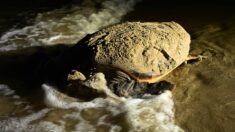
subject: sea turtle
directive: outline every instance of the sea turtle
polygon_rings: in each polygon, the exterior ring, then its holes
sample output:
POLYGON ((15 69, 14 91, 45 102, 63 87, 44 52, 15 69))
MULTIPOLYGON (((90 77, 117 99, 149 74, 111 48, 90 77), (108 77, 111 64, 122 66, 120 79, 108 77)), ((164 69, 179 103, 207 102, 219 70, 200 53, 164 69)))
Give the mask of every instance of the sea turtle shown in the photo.
POLYGON ((180 25, 175 22, 128 22, 120 24, 114 25, 103 29, 91 35, 87 36, 75 45, 70 51, 70 57, 77 58, 72 61, 78 61, 76 64, 77 69, 83 73, 84 69, 95 68, 92 72, 103 72, 108 80, 108 87, 115 93, 120 96, 129 96, 140 97, 145 93, 158 94, 166 89, 171 89, 173 85, 165 81, 159 82, 163 77, 187 60, 197 58, 195 57, 189 57, 190 41, 190 36, 180 25))
MULTIPOLYGON (((163 77, 169 73, 184 62, 191 59, 197 59, 197 57, 189 57, 190 41, 190 36, 180 25, 175 22, 125 22, 127 23, 118 24, 105 28, 92 34, 86 36, 74 46, 65 51, 61 54, 51 59, 44 65, 43 72, 46 82, 53 80, 56 83, 62 84, 62 88, 68 86, 63 84, 67 77, 69 78, 69 86, 76 84, 75 91, 70 89, 71 92, 75 97, 77 93, 85 93, 86 97, 90 98, 91 96, 92 90, 82 88, 76 92, 76 88, 87 84, 85 80, 90 78, 89 74, 100 72, 104 73, 108 86, 113 92, 119 96, 143 97, 141 96, 146 93, 154 94, 158 94, 167 89, 172 89, 174 85, 165 81, 160 81, 163 77), (71 70, 73 74, 68 75, 71 70)), ((63 88, 63 92, 67 90, 63 88)))

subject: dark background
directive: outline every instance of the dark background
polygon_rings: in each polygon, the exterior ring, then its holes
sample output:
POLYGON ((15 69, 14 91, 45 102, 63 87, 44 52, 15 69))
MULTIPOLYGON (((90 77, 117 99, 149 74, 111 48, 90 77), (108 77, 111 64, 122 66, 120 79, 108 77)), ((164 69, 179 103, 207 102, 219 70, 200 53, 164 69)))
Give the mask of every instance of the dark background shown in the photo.
MULTIPOLYGON (((202 26, 211 23, 226 21, 231 18, 235 16, 235 3, 231 0, 220 0, 212 1, 198 0, 194 1, 184 0, 166 0, 168 1, 160 0, 144 0, 136 5, 135 10, 130 13, 126 15, 123 21, 175 21, 181 24, 186 28, 190 27, 190 23, 198 23, 194 26, 202 26)), ((0 2, 0 32, 4 32, 8 30, 6 29, 12 28, 11 24, 12 25, 18 28, 25 27, 23 26, 28 25, 31 19, 33 20, 38 13, 45 12, 50 10, 57 9, 63 7, 68 7, 72 5, 79 4, 82 2, 88 0, 4 0, 0 2), (9 23, 6 26, 5 23, 9 23)))

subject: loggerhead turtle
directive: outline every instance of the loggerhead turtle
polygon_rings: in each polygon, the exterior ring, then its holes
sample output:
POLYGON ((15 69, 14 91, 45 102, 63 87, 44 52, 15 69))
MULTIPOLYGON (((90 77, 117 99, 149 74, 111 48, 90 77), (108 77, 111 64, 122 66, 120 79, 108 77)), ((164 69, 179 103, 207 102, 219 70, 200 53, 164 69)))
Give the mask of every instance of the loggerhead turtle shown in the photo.
MULTIPOLYGON (((198 57, 189 57, 190 41, 190 36, 180 25, 175 22, 164 22, 160 23, 156 22, 129 22, 120 24, 105 28, 91 35, 87 36, 74 47, 73 52, 85 52, 86 54, 79 58, 84 61, 85 55, 89 56, 89 62, 85 64, 90 64, 96 68, 95 72, 102 72, 106 75, 108 83, 108 87, 116 94, 120 96, 127 96, 140 97, 145 93, 158 94, 166 89, 172 89, 173 85, 168 82, 164 81, 159 82, 163 77, 187 60, 191 59, 195 59, 198 57)), ((81 64, 77 67, 82 67, 81 64)))

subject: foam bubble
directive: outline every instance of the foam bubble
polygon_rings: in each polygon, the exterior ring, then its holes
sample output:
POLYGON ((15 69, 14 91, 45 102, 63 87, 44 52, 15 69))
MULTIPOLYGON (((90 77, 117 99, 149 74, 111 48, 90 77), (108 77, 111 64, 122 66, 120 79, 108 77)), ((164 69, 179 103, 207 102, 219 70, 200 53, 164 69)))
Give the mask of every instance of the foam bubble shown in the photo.
MULTIPOLYGON (((93 108, 102 107, 107 111, 111 112, 113 117, 121 113, 126 113, 126 118, 132 127, 131 126, 131 131, 150 131, 179 132, 184 131, 175 124, 174 117, 174 105, 172 97, 172 93, 170 91, 166 91, 158 96, 149 96, 144 99, 137 99, 129 98, 123 103, 119 103, 107 102, 110 100, 101 99, 95 102, 94 101, 88 102, 70 102, 64 103, 59 107, 64 109, 71 108, 76 108, 82 110, 89 108, 93 108)), ((76 130, 89 129, 91 131, 95 131, 93 127, 81 117, 80 113, 72 113, 74 114, 69 114, 64 117, 66 118, 70 118, 82 120, 84 122, 81 124, 77 124, 76 130)), ((100 117, 98 121, 98 125, 104 125, 108 126, 114 130, 112 131, 117 131, 122 130, 120 126, 111 127, 114 125, 104 121, 108 115, 103 115, 105 116, 100 117)), ((51 100, 55 104, 59 104, 55 102, 65 101, 61 98, 55 97, 56 100, 51 100)), ((52 99, 51 97, 47 99, 52 99)), ((56 96, 56 94, 53 95, 56 96)))
POLYGON ((3 84, 0 84, 0 95, 9 96, 13 95, 15 92, 15 91, 10 89, 7 85, 3 84))
POLYGON ((89 124, 88 122, 84 121, 80 123, 75 126, 75 130, 73 131, 84 132, 86 131, 91 132, 96 132, 96 131, 95 127, 89 124))
POLYGON ((27 131, 38 132, 44 132, 53 131, 60 132, 64 132, 65 130, 63 125, 58 125, 51 122, 45 121, 41 121, 38 123, 32 123, 32 122, 37 120, 41 118, 47 114, 50 110, 51 109, 44 109, 40 111, 33 114, 31 114, 25 117, 17 118, 10 118, 5 120, 1 120, 0 123, 0 131, 7 132, 23 132, 27 131))
POLYGON ((147 131, 152 131, 175 132, 179 132, 184 131, 174 123, 174 104, 172 99, 172 95, 170 91, 165 91, 165 92, 158 96, 152 96, 152 98, 146 99, 132 99, 128 101, 127 102, 125 106, 126 106, 128 112, 127 113, 127 118, 131 123, 132 127, 132 131, 138 132, 147 131))
POLYGON ((97 98, 91 101, 87 102, 78 102, 78 99, 76 102, 76 99, 70 97, 56 90, 56 88, 48 85, 47 84, 43 84, 42 87, 45 93, 44 102, 47 106, 57 108, 61 108, 65 109, 74 108, 80 109, 91 108, 95 108, 104 106, 105 104, 102 98, 97 98))
MULTIPOLYGON (((66 124, 72 124, 67 121, 73 121, 73 126, 71 131, 86 131, 95 132, 99 126, 107 126, 107 129, 112 132, 121 132, 124 126, 108 120, 106 119, 111 119, 115 120, 115 114, 107 114, 105 111, 102 115, 98 112, 96 107, 92 108, 94 113, 89 113, 89 115, 84 114, 83 112, 91 108, 80 106, 80 104, 76 104, 74 112, 63 112, 62 115, 54 114, 48 114, 50 113, 54 113, 58 110, 54 109, 44 109, 24 117, 16 118, 9 118, 5 120, 0 121, 0 130, 5 132, 9 132, 38 131, 66 131, 66 124), (48 117, 48 115, 54 115, 58 116, 57 123, 43 119, 44 117, 48 117), (86 117, 95 114, 94 115, 99 114, 95 117, 86 117)), ((146 99, 133 99, 131 98, 127 99, 126 103, 112 104, 113 108, 116 108, 116 111, 119 111, 119 113, 125 113, 127 122, 131 127, 128 131, 135 132, 150 131, 179 132, 184 131, 174 124, 174 117, 173 104, 170 90, 161 95, 146 99)), ((113 113, 111 109, 105 105, 101 108, 109 113, 113 113)), ((108 100, 103 100, 95 103, 97 105, 104 102, 108 100)), ((69 108, 65 106, 65 110, 69 108)), ((88 103, 87 101, 83 103, 88 103)))
POLYGON ((0 51, 4 51, 13 50, 26 47, 43 45, 52 44, 73 44, 82 38, 87 34, 93 33, 103 27, 116 23, 120 22, 121 18, 127 13, 132 10, 134 6, 139 0, 108 0, 102 1, 96 0, 87 4, 82 4, 82 6, 74 6, 70 9, 66 8, 59 9, 52 11, 39 14, 38 15, 35 20, 34 25, 28 26, 21 29, 12 29, 1 36, 0 41, 0 51), (97 6, 93 5, 95 2, 102 7, 97 9, 97 6))
MULTIPOLYGON (((174 104, 171 91, 166 91, 159 95, 147 95, 142 99, 127 98, 124 102, 114 102, 107 99, 97 98, 91 101, 84 102, 80 102, 75 99, 68 96, 58 91, 56 88, 46 84, 42 84, 42 88, 45 92, 45 103, 50 106, 55 108, 45 108, 39 111, 32 114, 29 114, 23 117, 15 117, 4 119, 0 121, 0 131, 9 132, 38 131, 56 131, 60 132, 69 130, 70 131, 87 131, 94 132, 99 129, 105 131, 115 132, 119 132, 127 129, 126 126, 131 126, 127 128, 131 132, 155 131, 166 132, 181 132, 183 131, 180 127, 175 124, 174 115, 174 104), (112 120, 121 120, 117 122, 112 120), (61 112, 58 112, 58 108, 60 109, 61 112), (126 124, 122 124, 124 120, 126 124), (68 125, 70 127, 68 130, 68 125)), ((0 91, 9 88, 4 84, 0 89, 0 91)), ((4 90, 7 91, 9 94, 9 90, 4 90)))

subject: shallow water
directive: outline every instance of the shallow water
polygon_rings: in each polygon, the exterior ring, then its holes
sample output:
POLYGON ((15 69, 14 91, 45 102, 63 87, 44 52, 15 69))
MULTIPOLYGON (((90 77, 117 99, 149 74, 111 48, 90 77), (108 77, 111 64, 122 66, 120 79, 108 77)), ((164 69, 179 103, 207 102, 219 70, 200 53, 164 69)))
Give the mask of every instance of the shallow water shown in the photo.
POLYGON ((235 93, 234 85, 235 87, 234 78, 234 68, 235 64, 234 55, 235 42, 234 38, 235 28, 231 26, 228 30, 218 25, 212 25, 207 27, 204 33, 199 33, 201 34, 197 39, 192 42, 193 48, 192 53, 202 53, 208 57, 199 62, 192 64, 188 65, 184 65, 169 76, 171 80, 176 83, 178 89, 174 91, 174 98, 176 106, 176 118, 182 125, 188 131, 192 130, 197 131, 234 131, 234 114, 235 110, 234 103, 234 91, 235 93), (188 77, 181 78, 186 75, 188 77), (205 126, 203 127, 197 127, 199 126, 205 126))
POLYGON ((48 131, 52 130, 57 131, 111 131, 115 132, 122 131, 185 131, 189 132, 193 131, 214 132, 230 132, 235 130, 235 88, 235 81, 235 32, 234 15, 231 14, 232 10, 232 6, 205 5, 183 6, 169 5, 165 3, 145 2, 138 4, 133 12, 130 12, 134 5, 133 0, 128 4, 117 4, 117 1, 111 0, 110 4, 98 4, 99 6, 88 2, 83 6, 77 5, 70 8, 63 8, 37 14, 32 25, 29 24, 22 27, 13 26, 9 29, 4 31, 0 40, 0 52, 1 50, 0 62, 0 131, 48 131), (44 52, 47 56, 57 54, 68 47, 65 45, 55 45, 61 43, 74 43, 87 33, 91 33, 105 26, 123 21, 170 21, 172 20, 179 22, 192 35, 191 53, 206 56, 200 61, 190 62, 181 66, 164 78, 176 84, 176 88, 172 92, 168 91, 158 96, 154 96, 148 99, 129 99, 124 103, 112 103, 102 98, 98 98, 88 102, 69 102, 61 103, 59 99, 53 99, 54 102, 58 101, 60 108, 49 108, 44 105, 44 93, 41 89, 41 84, 34 82, 35 71, 42 60, 35 52, 44 52), (162 13, 162 10, 170 6, 173 9, 162 13), (123 8, 123 5, 127 5, 131 8, 123 8), (125 10, 120 12, 114 12, 117 10, 125 10), (184 13, 186 9, 189 13, 184 13))

